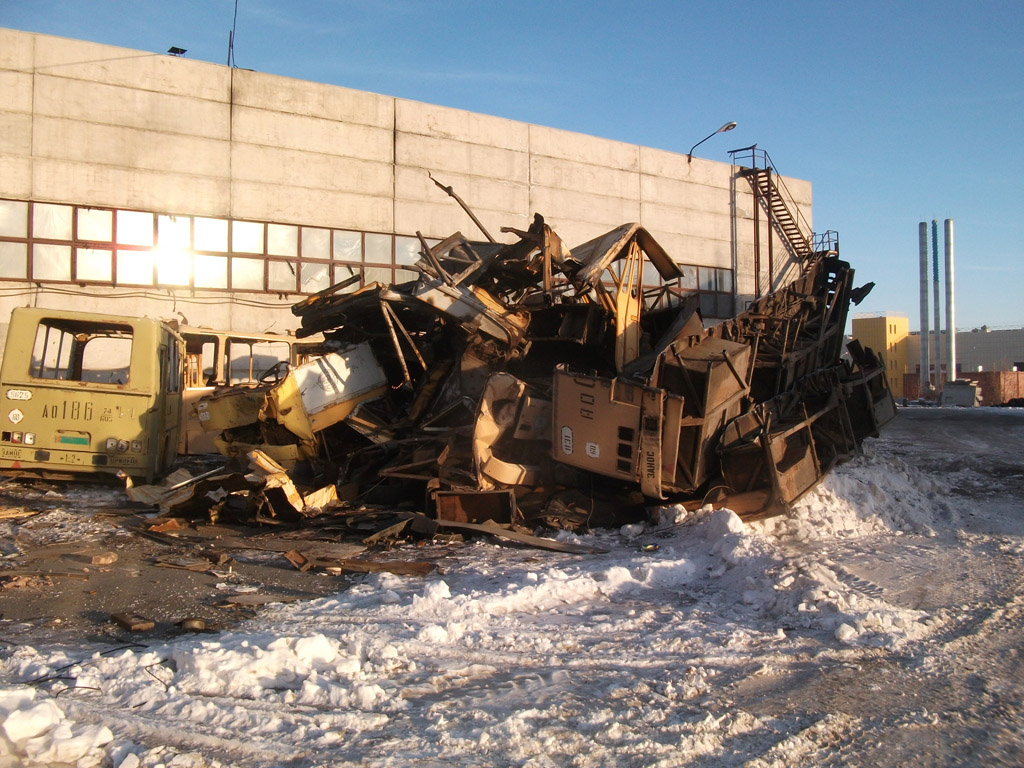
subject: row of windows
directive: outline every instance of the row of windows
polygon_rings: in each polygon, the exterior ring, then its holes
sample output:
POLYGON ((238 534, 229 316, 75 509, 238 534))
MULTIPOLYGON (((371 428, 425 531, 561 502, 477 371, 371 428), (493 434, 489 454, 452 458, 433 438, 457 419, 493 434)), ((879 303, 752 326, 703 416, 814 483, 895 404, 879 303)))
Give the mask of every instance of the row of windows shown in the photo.
MULTIPOLYGON (((9 200, 0 200, 0 279, 128 286, 151 286, 301 294, 315 293, 362 271, 364 284, 376 281, 387 284, 414 279, 418 273, 410 268, 418 259, 421 245, 417 237, 262 222, 159 214, 140 211, 9 200)), ((733 273, 729 269, 680 265, 684 274, 675 287, 682 291, 720 294, 703 298, 705 316, 722 317, 732 314, 733 273)), ((660 281, 652 267, 643 281, 656 286, 660 281)))

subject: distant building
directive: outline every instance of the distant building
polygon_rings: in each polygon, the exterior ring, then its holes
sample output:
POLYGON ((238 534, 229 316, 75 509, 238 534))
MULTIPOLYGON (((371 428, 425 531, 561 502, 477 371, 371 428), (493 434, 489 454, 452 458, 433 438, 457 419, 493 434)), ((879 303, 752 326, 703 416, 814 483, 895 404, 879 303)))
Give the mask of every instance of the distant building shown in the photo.
POLYGON ((904 398, 903 383, 904 375, 907 371, 907 356, 908 320, 905 316, 895 315, 870 316, 856 316, 852 321, 852 336, 864 346, 882 356, 885 365, 890 390, 895 398, 904 398))
MULTIPOLYGON (((940 332, 938 348, 942 350, 942 357, 936 361, 936 335, 934 331, 929 332, 932 355, 930 378, 937 391, 949 378, 989 381, 988 398, 996 404, 1001 401, 992 377, 978 374, 1019 373, 1024 377, 1024 328, 993 330, 983 326, 969 331, 958 331, 956 337, 956 376, 950 377, 945 355, 945 331, 940 332)), ((882 356, 894 397, 918 398, 920 385, 913 381, 920 378, 921 338, 920 332, 908 332, 908 319, 897 312, 877 315, 855 315, 852 320, 852 337, 882 356)), ((1018 377, 1001 377, 999 381, 1017 381, 1018 377)), ((1014 384, 1006 398, 1015 397, 1014 384)), ((1003 383, 1000 390, 1007 386, 1003 383)))

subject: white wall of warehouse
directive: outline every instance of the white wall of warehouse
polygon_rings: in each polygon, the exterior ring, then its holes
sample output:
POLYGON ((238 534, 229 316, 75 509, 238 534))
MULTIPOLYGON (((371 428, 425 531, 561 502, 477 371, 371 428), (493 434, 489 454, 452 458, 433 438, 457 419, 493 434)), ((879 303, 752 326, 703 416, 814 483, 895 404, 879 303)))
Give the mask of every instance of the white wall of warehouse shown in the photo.
MULTIPOLYGON (((643 224, 677 262, 734 269, 738 309, 754 292, 754 197, 734 166, 650 148, 444 107, 175 57, 0 28, 0 198, 126 208, 153 212, 252 220, 441 238, 459 229, 471 238, 483 238, 459 207, 431 183, 427 171, 457 191, 496 237, 503 225, 525 229, 538 211, 571 247, 631 220, 643 224)), ((247 330, 295 328, 297 321, 286 308, 302 296, 235 296, 193 289, 65 287, 77 291, 76 309, 170 317, 180 310, 191 322, 247 330)), ((16 305, 68 306, 67 294, 50 292, 45 284, 4 282, 0 284, 0 324, 16 305)), ((811 221, 811 182, 785 177, 805 220, 811 221)), ((774 236, 760 215, 762 244, 774 236)))

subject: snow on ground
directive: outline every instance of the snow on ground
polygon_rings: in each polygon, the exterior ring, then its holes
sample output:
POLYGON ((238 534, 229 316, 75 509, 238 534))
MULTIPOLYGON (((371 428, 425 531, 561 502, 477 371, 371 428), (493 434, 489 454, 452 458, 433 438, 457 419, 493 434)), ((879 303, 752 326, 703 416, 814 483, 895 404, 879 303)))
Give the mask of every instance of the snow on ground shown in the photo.
MULTIPOLYGON (((915 468, 903 449, 861 457, 835 470, 790 516, 745 525, 728 509, 662 509, 657 523, 569 538, 608 547, 606 555, 575 556, 473 542, 450 550, 441 573, 425 579, 381 574, 363 576, 343 593, 304 603, 273 606, 233 631, 186 637, 158 645, 117 649, 21 646, 0 653, 0 765, 171 766, 512 765, 516 766, 709 765, 765 766, 820 763, 843 743, 880 727, 869 715, 825 702, 775 711, 755 706, 743 692, 763 682, 769 688, 817 666, 839 668, 909 655, 956 627, 955 611, 926 609, 853 572, 837 559, 845 553, 895 552, 900 542, 956 548, 964 537, 958 524, 971 502, 956 495, 948 477, 915 468)), ((887 725, 908 732, 935 725, 927 709, 910 707, 887 725)), ((1020 558, 1022 537, 1002 537, 999 544, 1020 558)))

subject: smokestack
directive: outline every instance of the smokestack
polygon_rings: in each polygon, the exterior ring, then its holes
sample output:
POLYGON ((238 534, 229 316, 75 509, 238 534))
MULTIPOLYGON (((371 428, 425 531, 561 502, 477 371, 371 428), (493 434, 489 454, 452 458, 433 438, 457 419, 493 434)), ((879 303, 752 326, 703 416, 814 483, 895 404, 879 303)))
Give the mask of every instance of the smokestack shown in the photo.
POLYGON ((929 314, 928 309, 929 298, 928 271, 928 228, 926 222, 919 222, 919 229, 920 299, 920 331, 921 335, 920 352, 920 393, 922 397, 927 394, 930 382, 929 374, 930 358, 929 314))
POLYGON ((941 373, 941 361, 942 357, 940 331, 940 278, 938 248, 938 229, 936 220, 932 220, 932 265, 933 307, 935 346, 934 360, 935 364, 935 387, 940 390, 942 386, 941 373))
POLYGON ((956 381, 956 338, 955 315, 954 286, 954 270, 953 219, 944 219, 945 260, 945 291, 946 313, 946 356, 949 381, 956 381))

